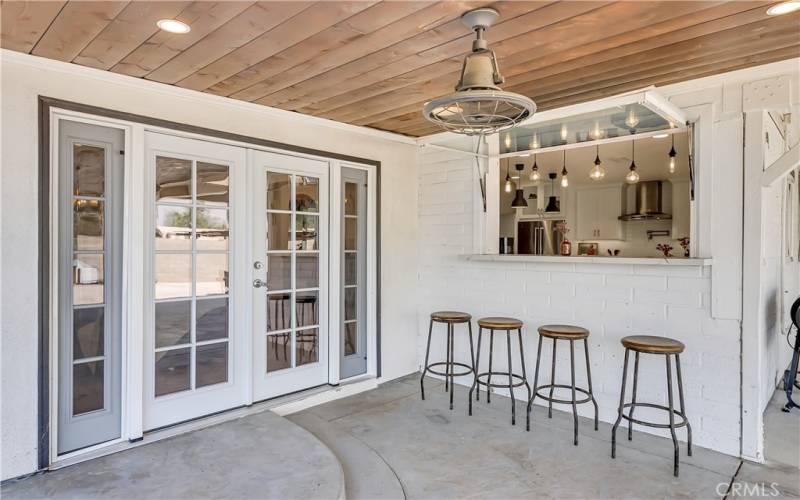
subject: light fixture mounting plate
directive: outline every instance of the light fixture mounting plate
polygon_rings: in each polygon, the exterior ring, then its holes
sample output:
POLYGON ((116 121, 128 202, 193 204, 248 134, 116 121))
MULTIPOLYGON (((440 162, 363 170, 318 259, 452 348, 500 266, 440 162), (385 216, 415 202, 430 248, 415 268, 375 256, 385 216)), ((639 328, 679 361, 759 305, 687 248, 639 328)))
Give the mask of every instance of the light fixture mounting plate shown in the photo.
POLYGON ((480 8, 465 13, 461 16, 461 20, 464 25, 473 30, 479 28, 483 28, 485 29, 491 27, 499 17, 499 13, 497 10, 490 8, 480 8))

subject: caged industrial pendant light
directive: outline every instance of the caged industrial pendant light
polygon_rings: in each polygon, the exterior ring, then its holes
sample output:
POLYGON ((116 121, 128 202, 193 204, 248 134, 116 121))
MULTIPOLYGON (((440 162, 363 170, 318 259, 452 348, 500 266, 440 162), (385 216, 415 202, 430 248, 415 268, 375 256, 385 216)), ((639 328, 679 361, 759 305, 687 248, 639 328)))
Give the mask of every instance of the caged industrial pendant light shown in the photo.
POLYGON ((537 105, 529 98, 519 94, 504 91, 498 86, 505 81, 500 73, 494 52, 488 48, 488 43, 484 37, 485 31, 499 18, 499 12, 490 8, 481 8, 465 13, 461 19, 463 23, 474 31, 476 38, 473 42, 471 53, 466 56, 462 65, 460 78, 454 93, 427 102, 423 108, 423 114, 426 119, 449 131, 467 135, 487 135, 509 128, 534 115, 537 105))

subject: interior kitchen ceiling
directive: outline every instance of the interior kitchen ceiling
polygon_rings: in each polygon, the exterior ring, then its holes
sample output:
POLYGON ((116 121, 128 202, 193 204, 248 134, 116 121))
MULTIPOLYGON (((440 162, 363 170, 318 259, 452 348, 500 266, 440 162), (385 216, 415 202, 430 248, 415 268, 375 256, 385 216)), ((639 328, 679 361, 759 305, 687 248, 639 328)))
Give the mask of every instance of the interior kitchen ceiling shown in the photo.
POLYGON ((652 85, 659 86, 800 56, 800 12, 770 17, 765 11, 773 2, 669 1, 562 1, 440 2, 372 1, 200 2, 176 1, 1 1, 0 47, 324 118, 415 136, 439 132, 420 114, 424 102, 452 91, 474 35, 458 19, 464 11, 490 5, 502 14, 487 36, 506 81, 502 89, 532 97, 542 110, 578 103, 652 85), (192 27, 187 34, 174 34, 159 30, 156 21, 176 18, 192 27))

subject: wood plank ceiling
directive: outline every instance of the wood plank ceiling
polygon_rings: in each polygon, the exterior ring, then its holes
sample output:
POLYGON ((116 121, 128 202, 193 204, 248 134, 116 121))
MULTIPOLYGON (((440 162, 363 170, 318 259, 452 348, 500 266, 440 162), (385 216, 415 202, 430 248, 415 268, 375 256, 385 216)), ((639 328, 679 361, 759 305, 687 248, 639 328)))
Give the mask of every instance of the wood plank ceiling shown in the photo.
POLYGON ((542 110, 599 98, 650 85, 661 85, 800 56, 800 12, 768 18, 766 2, 676 1, 502 1, 493 3, 466 1, 280 1, 276 2, 142 1, 5 1, 0 2, 0 47, 330 119, 416 136, 439 131, 420 116, 424 101, 453 91, 464 54, 470 49, 472 34, 458 20, 463 11, 489 5, 501 12, 501 21, 486 34, 507 80, 503 89, 531 96, 542 110), (191 25, 191 32, 181 35, 159 31, 156 20, 172 17, 191 25))

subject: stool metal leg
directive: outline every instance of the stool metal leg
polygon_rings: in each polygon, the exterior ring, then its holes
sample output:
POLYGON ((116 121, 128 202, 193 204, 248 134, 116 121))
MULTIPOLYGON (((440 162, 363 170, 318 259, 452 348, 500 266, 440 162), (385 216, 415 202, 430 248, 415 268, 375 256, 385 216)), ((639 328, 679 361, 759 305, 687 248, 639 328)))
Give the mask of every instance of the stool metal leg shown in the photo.
POLYGON ((420 379, 421 392, 422 400, 425 400, 424 385, 424 381, 426 373, 428 369, 430 349, 432 332, 433 320, 431 319, 429 323, 429 331, 428 335, 425 362, 422 375, 420 379))
POLYGON ((616 445, 616 432, 621 420, 622 420, 624 399, 627 377, 627 372, 629 353, 629 349, 626 348, 625 351, 622 380, 621 391, 618 412, 618 416, 616 421, 612 428, 612 438, 611 457, 615 459, 616 445))
POLYGON ((531 388, 528 382, 525 363, 524 358, 524 349, 522 337, 521 328, 517 330, 519 342, 519 349, 521 364, 523 381, 527 389, 527 400, 530 401, 531 397, 531 388))
POLYGON ((679 472, 679 450, 678 443, 675 431, 674 420, 674 410, 673 401, 672 380, 671 369, 670 354, 665 355, 666 360, 667 382, 668 395, 669 417, 669 427, 674 447, 674 476, 678 478, 679 472))
POLYGON ((549 392, 549 397, 551 401, 549 401, 548 412, 548 418, 552 418, 552 412, 553 404, 552 402, 555 381, 556 359, 556 353, 557 339, 553 337, 553 346, 551 364, 551 378, 550 382, 551 386, 549 392))
POLYGON ((532 409, 532 406, 536 396, 536 392, 538 388, 538 377, 539 373, 540 363, 542 344, 543 339, 542 339, 541 334, 539 337, 537 351, 534 380, 533 389, 531 396, 529 398, 527 409, 527 417, 526 430, 530 431, 530 417, 532 409))
POLYGON ((455 389, 454 388, 454 326, 451 322, 448 325, 448 335, 450 340, 449 343, 450 346, 448 367, 450 383, 450 402, 449 406, 450 410, 453 410, 453 401, 455 389))
POLYGON ((594 414, 594 430, 597 431, 598 429, 598 406, 593 394, 591 371, 590 365, 589 354, 588 339, 584 338, 584 345, 586 365, 587 372, 588 388, 589 395, 594 406, 595 413, 594 414))
POLYGON ((470 350, 472 370, 474 375, 478 374, 477 373, 477 368, 473 340, 473 336, 471 324, 471 320, 468 324, 468 330, 470 345, 470 350))
POLYGON ((576 401, 575 363, 574 356, 574 340, 570 339, 569 341, 570 345, 570 356, 571 378, 571 387, 572 403, 574 426, 574 445, 578 446, 578 419, 576 401))
POLYGON ((512 363, 511 348, 511 335, 510 330, 506 330, 507 336, 507 348, 508 368, 509 390, 511 398, 512 420, 512 425, 515 425, 515 401, 513 385, 513 379, 512 375, 513 371, 512 363))
POLYGON ((632 441, 633 421, 632 421, 636 403, 637 395, 638 378, 639 362, 639 354, 641 354, 637 351, 635 352, 634 369, 633 383, 632 392, 632 405, 630 409, 629 414, 630 419, 628 423, 628 440, 632 441))
POLYGON ((489 360, 488 369, 489 373, 487 379, 487 403, 490 403, 490 397, 492 390, 491 386, 492 370, 493 349, 494 329, 488 329, 489 333, 490 341, 489 360))
POLYGON ((472 416, 472 396, 473 392, 477 389, 475 401, 479 400, 479 395, 480 389, 478 383, 478 373, 479 363, 481 348, 482 332, 483 328, 479 326, 479 332, 477 344, 477 355, 475 367, 474 378, 472 386, 470 390, 469 397, 469 415, 472 416))
POLYGON ((679 354, 676 354, 675 357, 678 385, 680 408, 681 414, 686 418, 687 438, 687 452, 688 456, 692 456, 692 436, 691 427, 686 416, 682 383, 680 359, 679 354))
POLYGON ((450 365, 452 361, 450 358, 451 339, 450 330, 450 325, 451 324, 447 323, 447 334, 446 353, 445 372, 445 383, 444 388, 447 393, 449 389, 449 375, 450 365))

